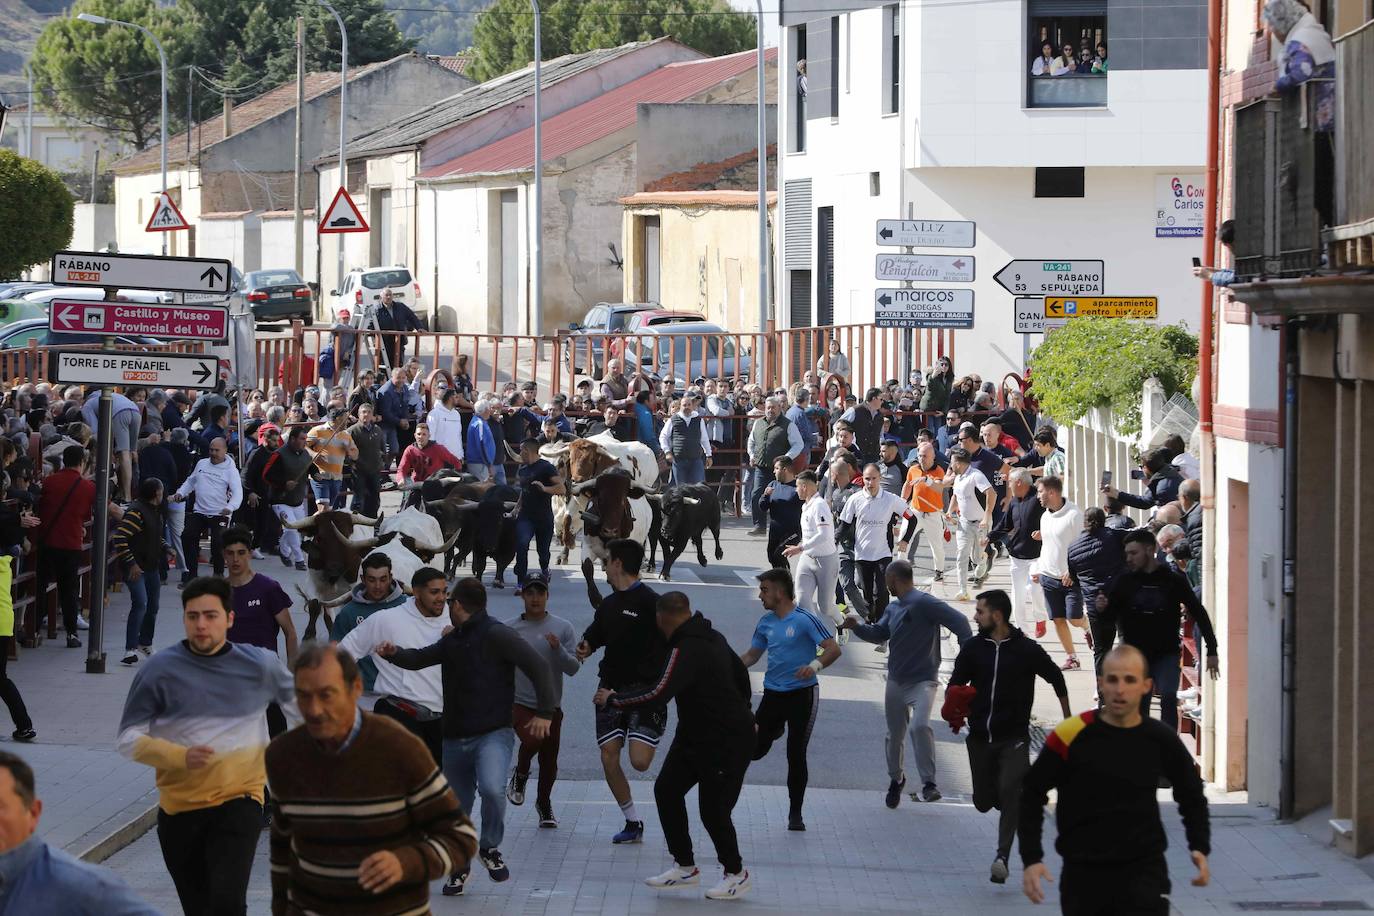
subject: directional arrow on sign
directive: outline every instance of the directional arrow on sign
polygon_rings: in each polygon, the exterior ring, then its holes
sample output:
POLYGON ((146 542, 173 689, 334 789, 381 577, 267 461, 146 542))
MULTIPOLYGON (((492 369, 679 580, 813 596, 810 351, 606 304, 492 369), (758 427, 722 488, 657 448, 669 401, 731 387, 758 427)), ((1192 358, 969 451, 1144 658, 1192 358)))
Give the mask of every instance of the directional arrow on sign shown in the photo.
POLYGON ((890 296, 886 294, 882 294, 876 300, 882 305, 887 306, 891 304, 892 300, 890 296))
POLYGON ((202 362, 192 373, 198 382, 203 385, 207 383, 214 370, 209 364, 202 362))
POLYGON ((73 306, 64 306, 58 313, 58 317, 63 324, 70 326, 76 325, 80 315, 73 306))
POLYGON ((1018 297, 1099 295, 1104 292, 1104 262, 1100 260, 1019 259, 1010 262, 995 274, 994 279, 1009 292, 1018 297))
POLYGON ((207 282, 207 288, 214 289, 218 283, 222 280, 222 276, 213 265, 200 274, 200 279, 207 282))

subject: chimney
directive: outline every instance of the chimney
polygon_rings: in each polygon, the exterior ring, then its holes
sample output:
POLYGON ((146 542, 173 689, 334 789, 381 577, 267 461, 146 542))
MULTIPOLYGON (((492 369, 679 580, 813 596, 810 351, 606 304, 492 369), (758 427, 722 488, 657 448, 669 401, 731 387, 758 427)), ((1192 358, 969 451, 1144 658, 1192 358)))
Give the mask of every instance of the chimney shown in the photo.
POLYGON ((223 137, 227 138, 233 134, 232 120, 233 102, 227 94, 223 98, 223 112, 222 116, 223 124, 223 137))

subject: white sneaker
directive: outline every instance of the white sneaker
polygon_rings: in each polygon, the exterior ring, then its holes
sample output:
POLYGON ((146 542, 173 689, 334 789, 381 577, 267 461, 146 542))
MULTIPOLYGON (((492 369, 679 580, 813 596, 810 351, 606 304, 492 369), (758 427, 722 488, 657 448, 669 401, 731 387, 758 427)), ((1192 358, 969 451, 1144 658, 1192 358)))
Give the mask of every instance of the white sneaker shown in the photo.
POLYGON ((696 867, 683 868, 675 864, 671 868, 660 874, 645 879, 645 884, 655 889, 667 889, 698 885, 700 881, 700 870, 696 867))
POLYGON ((260 560, 265 559, 265 556, 260 549, 254 548, 251 553, 253 559, 260 560))
POLYGON ((1192 720, 1201 722, 1203 715, 1203 709, 1201 705, 1184 706, 1180 711, 1182 715, 1192 720))
POLYGON ((1191 703, 1199 699, 1200 692, 1197 687, 1193 687, 1177 692, 1177 700, 1181 703, 1191 703))
POLYGON ((972 599, 967 592, 961 591, 955 594, 951 600, 958 601, 968 601, 972 599))
POLYGON ((750 872, 746 869, 737 874, 726 874, 718 884, 706 892, 706 898, 720 900, 732 900, 742 898, 751 888, 750 872))
POLYGON ((90 626, 88 620, 78 614, 76 625, 78 630, 89 630, 90 626))

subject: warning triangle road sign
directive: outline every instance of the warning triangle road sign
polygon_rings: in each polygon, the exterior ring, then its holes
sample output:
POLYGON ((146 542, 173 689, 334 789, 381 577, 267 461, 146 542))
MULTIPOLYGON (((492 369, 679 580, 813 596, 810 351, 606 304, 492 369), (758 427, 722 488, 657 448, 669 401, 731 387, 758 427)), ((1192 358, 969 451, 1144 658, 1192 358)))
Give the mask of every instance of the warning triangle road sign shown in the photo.
POLYGON ((164 191, 158 195, 157 202, 144 231, 151 232, 160 232, 191 229, 189 225, 171 197, 164 191))
POLYGON ((319 225, 318 230, 319 234, 361 232, 369 232, 368 225, 345 188, 340 187, 319 225))

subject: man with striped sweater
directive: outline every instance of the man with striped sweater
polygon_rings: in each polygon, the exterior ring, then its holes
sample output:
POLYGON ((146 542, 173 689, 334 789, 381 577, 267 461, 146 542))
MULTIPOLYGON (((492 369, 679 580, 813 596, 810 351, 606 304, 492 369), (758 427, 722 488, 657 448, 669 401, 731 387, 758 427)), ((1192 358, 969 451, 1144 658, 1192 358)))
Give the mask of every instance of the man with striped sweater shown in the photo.
POLYGON ((357 704, 362 692, 362 675, 351 654, 336 646, 312 642, 301 650, 294 667, 295 692, 305 723, 274 741, 267 751, 267 771, 277 810, 271 837, 272 912, 277 915, 316 912, 335 914, 429 914, 428 882, 464 868, 478 846, 476 832, 423 742, 389 718, 360 711, 357 704))

